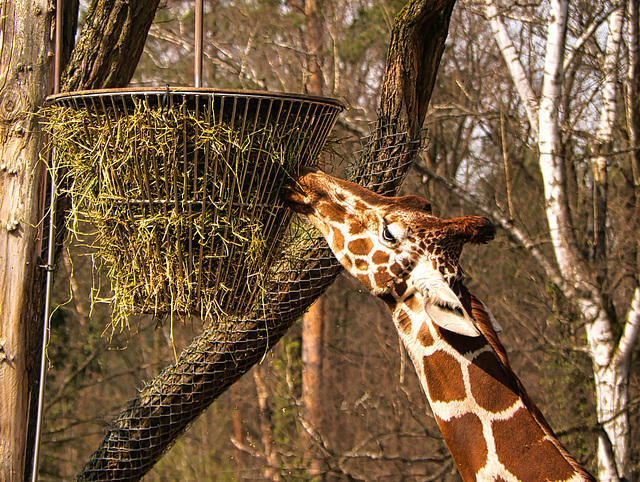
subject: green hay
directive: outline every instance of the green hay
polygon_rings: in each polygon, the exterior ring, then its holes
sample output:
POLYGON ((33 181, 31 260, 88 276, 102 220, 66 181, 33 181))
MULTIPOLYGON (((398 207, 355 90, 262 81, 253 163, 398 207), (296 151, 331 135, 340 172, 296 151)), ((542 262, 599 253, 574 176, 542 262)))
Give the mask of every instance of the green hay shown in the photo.
POLYGON ((258 297, 265 271, 278 252, 272 247, 278 242, 289 215, 285 209, 276 210, 279 186, 297 170, 296 151, 304 141, 303 130, 293 125, 283 130, 257 122, 248 129, 235 127, 204 113, 196 114, 184 104, 163 110, 135 98, 126 115, 111 108, 104 110, 50 106, 44 112, 59 168, 64 172, 62 189, 72 202, 66 225, 77 241, 92 247, 94 278, 91 302, 110 302, 112 310, 111 330, 123 330, 131 315, 140 313, 194 315, 200 316, 236 314, 258 297), (104 275, 110 283, 111 293, 104 297, 104 275))

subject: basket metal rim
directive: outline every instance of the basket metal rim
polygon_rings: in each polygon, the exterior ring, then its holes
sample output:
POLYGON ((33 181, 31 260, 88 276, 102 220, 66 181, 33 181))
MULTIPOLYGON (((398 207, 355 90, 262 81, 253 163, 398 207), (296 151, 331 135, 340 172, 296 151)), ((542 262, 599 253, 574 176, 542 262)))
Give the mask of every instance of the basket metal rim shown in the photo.
MULTIPOLYGON (((215 88, 171 87, 169 89, 170 94, 177 94, 199 96, 223 96, 243 98, 257 98, 288 101, 295 101, 331 105, 342 111, 346 109, 346 104, 338 99, 327 97, 296 93, 274 92, 254 90, 244 90, 215 88)), ((85 90, 56 94, 46 98, 46 103, 54 103, 65 100, 86 98, 120 96, 155 95, 162 95, 168 92, 166 88, 155 87, 151 88, 129 88, 85 90)))

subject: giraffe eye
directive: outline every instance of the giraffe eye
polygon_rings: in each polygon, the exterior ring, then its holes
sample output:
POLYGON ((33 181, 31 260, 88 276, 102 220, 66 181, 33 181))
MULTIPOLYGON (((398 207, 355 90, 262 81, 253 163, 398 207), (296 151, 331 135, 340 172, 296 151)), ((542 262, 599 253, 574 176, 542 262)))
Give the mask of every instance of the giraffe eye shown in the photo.
POLYGON ((382 239, 388 243, 395 244, 397 241, 396 237, 393 234, 390 230, 387 224, 383 225, 382 235, 382 239))

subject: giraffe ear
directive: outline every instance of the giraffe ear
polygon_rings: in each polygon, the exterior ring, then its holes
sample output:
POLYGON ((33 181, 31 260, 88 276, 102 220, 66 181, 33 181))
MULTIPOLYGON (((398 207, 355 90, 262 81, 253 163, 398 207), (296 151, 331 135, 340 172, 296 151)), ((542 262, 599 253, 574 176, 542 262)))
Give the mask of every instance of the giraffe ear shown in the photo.
POLYGON ((450 288, 444 282, 443 286, 429 292, 429 296, 425 303, 425 310, 434 323, 450 331, 458 334, 472 337, 476 337, 482 335, 473 320, 467 313, 461 303, 450 288))
POLYGON ((473 320, 464 308, 462 303, 443 277, 438 271, 431 269, 425 264, 419 263, 413 271, 416 288, 421 291, 425 298, 424 305, 425 311, 434 323, 448 330, 461 335, 476 337, 482 335, 473 320))

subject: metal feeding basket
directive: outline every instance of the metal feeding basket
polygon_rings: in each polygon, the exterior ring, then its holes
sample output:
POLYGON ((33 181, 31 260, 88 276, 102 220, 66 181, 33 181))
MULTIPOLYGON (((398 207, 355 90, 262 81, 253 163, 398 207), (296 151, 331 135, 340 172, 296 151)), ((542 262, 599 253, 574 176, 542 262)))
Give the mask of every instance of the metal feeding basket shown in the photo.
MULTIPOLYGON (((51 97, 46 117, 59 165, 63 170, 62 189, 71 198, 72 208, 66 225, 81 239, 88 239, 93 251, 95 269, 106 269, 112 292, 106 298, 113 306, 112 322, 118 325, 135 313, 187 313, 199 316, 241 314, 261 298, 263 276, 276 258, 291 215, 279 202, 280 187, 296 173, 300 165, 314 165, 344 105, 337 100, 299 95, 187 88, 160 89, 74 92, 51 97)), ((98 295, 101 286, 97 282, 93 294, 98 295)))

